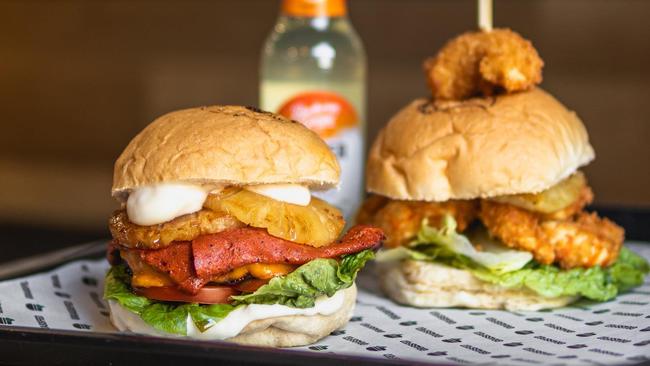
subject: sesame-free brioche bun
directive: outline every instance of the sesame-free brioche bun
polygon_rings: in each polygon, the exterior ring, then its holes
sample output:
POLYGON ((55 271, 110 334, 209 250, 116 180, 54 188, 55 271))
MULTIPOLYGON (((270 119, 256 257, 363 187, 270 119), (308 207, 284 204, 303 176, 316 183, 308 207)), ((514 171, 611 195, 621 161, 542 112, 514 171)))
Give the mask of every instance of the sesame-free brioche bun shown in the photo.
POLYGON ((338 185, 340 168, 335 156, 318 135, 299 123, 278 115, 248 107, 234 106, 208 106, 177 111, 161 116, 150 124, 131 141, 115 163, 112 191, 112 195, 119 198, 137 187, 164 182, 180 182, 222 185, 244 185, 278 183, 304 184, 313 189, 326 189, 338 185))
POLYGON ((367 190, 393 199, 432 201, 483 198, 509 194, 539 192, 557 183, 591 161, 594 155, 586 130, 580 119, 549 94, 537 87, 528 91, 493 97, 474 98, 462 101, 433 101, 426 99, 417 99, 398 112, 380 132, 370 150, 366 172, 367 190))
MULTIPOLYGON (((347 324, 351 317, 355 306, 357 291, 355 284, 350 287, 340 291, 343 298, 341 307, 333 313, 328 315, 292 315, 267 318, 253 321, 247 325, 236 335, 225 340, 231 342, 250 345, 274 347, 289 347, 300 346, 314 343, 327 336, 333 331, 341 328, 347 324)), ((172 334, 162 332, 145 323, 141 317, 125 308, 114 300, 109 300, 110 321, 120 331, 130 332, 147 335, 171 337, 180 337, 172 334)), ((220 340, 220 338, 211 338, 209 334, 199 336, 190 334, 186 337, 205 340, 220 340)))
POLYGON ((460 307, 480 309, 504 309, 510 311, 535 311, 563 307, 577 300, 578 296, 564 296, 552 298, 544 297, 524 288, 518 289, 509 289, 482 281, 478 279, 468 271, 447 266, 439 263, 411 260, 384 262, 377 266, 380 287, 383 292, 396 302, 401 304, 424 308, 435 308, 460 307))

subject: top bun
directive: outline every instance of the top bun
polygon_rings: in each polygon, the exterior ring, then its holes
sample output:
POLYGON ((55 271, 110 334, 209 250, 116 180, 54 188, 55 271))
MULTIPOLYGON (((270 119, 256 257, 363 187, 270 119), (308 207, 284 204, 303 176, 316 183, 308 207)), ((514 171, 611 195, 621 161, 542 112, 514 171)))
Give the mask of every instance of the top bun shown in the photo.
POLYGON ((594 155, 586 130, 580 119, 549 94, 538 88, 534 88, 529 91, 493 97, 475 98, 462 101, 436 101, 417 99, 397 113, 380 132, 369 153, 366 178, 368 191, 394 199, 430 201, 483 198, 509 194, 536 193, 554 185, 591 161, 594 155))
POLYGON ((150 124, 131 141, 115 163, 112 191, 112 196, 121 198, 135 188, 163 182, 181 182, 223 185, 244 185, 278 183, 304 184, 314 189, 325 189, 338 185, 340 168, 336 157, 318 135, 299 123, 269 112, 263 112, 251 107, 229 106, 211 106, 176 111, 163 115, 150 124))

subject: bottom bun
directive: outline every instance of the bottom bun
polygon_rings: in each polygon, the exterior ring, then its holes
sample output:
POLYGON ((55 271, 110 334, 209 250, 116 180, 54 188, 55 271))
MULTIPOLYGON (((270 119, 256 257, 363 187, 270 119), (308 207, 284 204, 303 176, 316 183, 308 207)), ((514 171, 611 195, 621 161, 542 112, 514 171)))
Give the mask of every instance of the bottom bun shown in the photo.
POLYGON ((562 307, 578 299, 578 297, 565 297, 547 298, 539 295, 528 289, 508 289, 479 280, 467 271, 454 268, 441 264, 421 261, 405 260, 404 261, 383 263, 378 266, 380 285, 383 291, 395 301, 402 304, 425 308, 436 307, 459 307, 483 309, 505 309, 511 311, 535 311, 544 309, 562 307))
MULTIPOLYGON (((111 323, 119 330, 141 334, 170 337, 182 337, 206 340, 223 340, 242 344, 275 347, 291 347, 311 344, 327 336, 333 331, 342 327, 348 322, 352 315, 356 301, 357 290, 354 283, 350 288, 338 291, 332 298, 341 297, 338 309, 326 315, 321 314, 309 315, 287 315, 255 320, 249 323, 234 336, 225 338, 208 332, 191 334, 188 331, 188 336, 180 336, 159 331, 146 323, 136 314, 128 310, 113 300, 109 300, 110 316, 111 323)), ((245 316, 246 309, 251 305, 244 307, 244 311, 238 314, 230 314, 222 320, 232 322, 231 316, 245 316)))

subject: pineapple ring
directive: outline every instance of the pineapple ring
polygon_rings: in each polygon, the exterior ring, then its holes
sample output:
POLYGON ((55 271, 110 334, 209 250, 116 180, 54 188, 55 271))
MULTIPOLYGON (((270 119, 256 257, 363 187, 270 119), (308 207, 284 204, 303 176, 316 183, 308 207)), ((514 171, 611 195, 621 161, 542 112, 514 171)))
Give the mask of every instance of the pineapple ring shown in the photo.
POLYGON ((583 173, 579 171, 555 185, 541 192, 534 194, 518 194, 495 197, 490 199, 497 202, 510 204, 530 211, 546 214, 550 214, 566 208, 580 198, 581 193, 586 185, 586 179, 583 173))
POLYGON ((345 222, 341 213, 338 209, 313 196, 309 205, 303 206, 278 201, 247 190, 233 188, 224 190, 218 194, 210 194, 203 206, 214 211, 224 212, 235 217, 240 221, 253 227, 266 228, 271 235, 287 240, 316 247, 326 246, 337 240, 344 227, 345 222))

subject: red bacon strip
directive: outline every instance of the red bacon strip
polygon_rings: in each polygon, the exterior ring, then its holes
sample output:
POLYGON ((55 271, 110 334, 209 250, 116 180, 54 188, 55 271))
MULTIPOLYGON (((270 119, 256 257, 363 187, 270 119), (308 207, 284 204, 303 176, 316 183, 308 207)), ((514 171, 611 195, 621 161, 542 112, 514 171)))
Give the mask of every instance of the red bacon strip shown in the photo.
POLYGON ((178 242, 162 249, 154 250, 139 250, 142 260, 156 269, 169 275, 183 290, 194 294, 212 278, 227 273, 236 268, 253 263, 272 263, 303 264, 317 258, 334 258, 379 246, 384 237, 383 232, 374 226, 358 225, 351 229, 340 241, 329 246, 318 248, 292 242, 272 236, 265 229, 249 228, 236 228, 213 234, 199 236, 191 242, 178 242))

